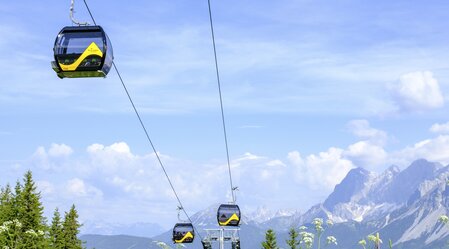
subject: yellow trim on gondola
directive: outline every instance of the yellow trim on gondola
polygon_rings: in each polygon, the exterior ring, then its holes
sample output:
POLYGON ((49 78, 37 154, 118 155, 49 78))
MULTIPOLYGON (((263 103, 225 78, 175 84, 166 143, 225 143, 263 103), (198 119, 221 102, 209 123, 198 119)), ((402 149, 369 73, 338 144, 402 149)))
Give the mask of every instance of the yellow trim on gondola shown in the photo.
POLYGON ((239 217, 234 213, 226 222, 220 222, 218 223, 222 226, 226 226, 233 220, 239 221, 239 217))
POLYGON ((175 243, 183 243, 186 239, 190 238, 193 239, 194 237, 192 233, 191 232, 187 232, 185 236, 181 239, 179 240, 175 240, 175 243))
POLYGON ((75 71, 82 61, 87 57, 91 55, 96 55, 102 57, 103 57, 103 54, 99 47, 94 43, 96 42, 92 42, 81 55, 75 62, 69 65, 66 65, 59 63, 60 68, 61 66, 62 71, 75 71))

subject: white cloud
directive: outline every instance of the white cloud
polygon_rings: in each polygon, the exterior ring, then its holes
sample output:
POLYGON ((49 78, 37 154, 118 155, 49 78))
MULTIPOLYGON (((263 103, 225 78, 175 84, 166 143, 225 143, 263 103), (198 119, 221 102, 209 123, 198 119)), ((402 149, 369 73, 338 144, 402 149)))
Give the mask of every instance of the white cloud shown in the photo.
POLYGON ((350 169, 354 168, 353 162, 343 157, 344 150, 339 148, 331 147, 327 151, 318 153, 317 155, 313 154, 307 156, 304 161, 300 156, 299 152, 289 152, 288 158, 293 162, 297 168, 297 177, 299 181, 305 181, 309 184, 311 188, 330 190, 344 178, 350 169))
MULTIPOLYGON (((234 185, 240 187, 237 196, 239 203, 250 205, 259 205, 269 203, 274 205, 296 207, 299 200, 308 199, 302 201, 299 208, 307 208, 326 197, 351 169, 357 166, 380 169, 394 162, 406 166, 413 160, 420 158, 426 158, 433 161, 449 162, 449 136, 442 136, 423 141, 399 151, 387 153, 381 145, 370 142, 373 138, 386 137, 385 133, 371 127, 367 121, 353 121, 350 126, 356 136, 366 139, 351 144, 345 149, 332 147, 325 151, 304 156, 298 151, 289 152, 285 158, 274 158, 248 153, 235 158, 231 162, 234 185)), ((125 205, 134 213, 142 213, 149 203, 160 203, 154 213, 167 213, 166 206, 177 206, 172 192, 153 154, 141 155, 133 154, 127 143, 122 142, 109 145, 95 144, 88 146, 85 153, 80 155, 72 154, 70 162, 61 166, 63 171, 54 172, 50 175, 43 175, 39 181, 38 187, 44 194, 45 198, 61 202, 74 202, 85 216, 94 218, 97 214, 102 219, 109 219, 119 221, 122 217, 115 217, 113 212, 119 212, 125 205), (100 210, 95 215, 91 214, 92 209, 100 210), (80 202, 86 199, 93 201, 80 202)), ((229 201, 229 181, 227 164, 223 162, 200 163, 163 156, 164 165, 179 196, 191 213, 213 203, 229 201)), ((39 147, 35 154, 35 165, 42 163, 51 165, 59 162, 60 157, 49 157, 44 147, 39 147), (46 161, 38 160, 44 157, 46 161)), ((135 220, 143 218, 130 215, 126 219, 135 220)), ((148 219, 160 218, 148 215, 148 219)))
POLYGON ((434 78, 432 72, 428 71, 418 71, 405 74, 400 77, 398 84, 392 87, 394 98, 395 96, 395 101, 400 108, 409 111, 420 111, 428 109, 438 108, 444 106, 444 98, 439 86, 438 80, 434 78))
POLYGON ((151 184, 146 183, 148 182, 133 181, 133 179, 125 179, 119 176, 114 176, 111 182, 115 185, 118 186, 123 190, 128 193, 131 193, 137 196, 150 196, 154 195, 154 192, 151 186, 151 184))
POLYGON ((44 195, 49 195, 54 194, 55 190, 55 188, 54 184, 49 181, 41 180, 43 181, 36 181, 37 189, 44 195))
POLYGON ((57 144, 53 143, 50 148, 48 152, 48 155, 54 157, 64 157, 69 156, 73 153, 73 149, 70 147, 64 144, 57 144))
POLYGON ((82 179, 78 178, 73 178, 68 181, 66 185, 66 189, 69 194, 76 197, 99 197, 103 196, 103 192, 97 188, 87 184, 82 179))
POLYGON ((41 146, 39 147, 38 147, 33 155, 33 157, 40 158, 47 158, 47 153, 45 149, 45 147, 41 146))
POLYGON ((344 151, 343 156, 347 159, 353 162, 354 166, 367 168, 372 170, 376 170, 384 165, 388 156, 387 152, 383 148, 388 140, 388 136, 386 132, 378 129, 373 128, 367 120, 352 120, 347 124, 347 128, 356 136, 365 140, 356 142, 348 146, 348 148, 344 151))
POLYGON ((302 158, 300 153, 297 151, 291 151, 293 152, 289 152, 287 157, 290 162, 294 165, 302 165, 304 162, 302 158))
POLYGON ((37 165, 40 169, 49 170, 56 170, 62 168, 67 162, 68 157, 73 153, 73 149, 65 144, 60 144, 52 143, 50 147, 47 152, 46 148, 42 146, 38 147, 32 157, 32 164, 37 165))
POLYGON ((86 151, 88 152, 89 158, 89 162, 81 169, 90 174, 96 171, 98 171, 104 174, 112 175, 122 171, 126 168, 134 171, 138 164, 143 161, 132 154, 130 148, 126 143, 122 142, 118 142, 111 145, 107 146, 100 144, 93 144, 87 147, 86 151))
POLYGON ((367 139, 369 139, 372 143, 381 145, 385 143, 388 137, 386 132, 381 130, 376 129, 371 127, 369 122, 366 120, 353 120, 349 122, 347 126, 350 131, 356 136, 360 138, 367 139))
POLYGON ((119 143, 115 143, 109 146, 105 146, 100 144, 93 144, 87 147, 87 152, 93 154, 101 152, 110 153, 116 153, 127 154, 131 154, 131 152, 129 146, 124 142, 117 142, 119 143))
POLYGON ((431 132, 438 133, 449 133, 449 122, 442 124, 437 123, 432 125, 430 129, 431 132))
POLYGON ((268 162, 267 161, 267 166, 278 167, 285 167, 286 165, 280 160, 272 160, 268 162))
POLYGON ((350 145, 344 153, 344 157, 352 162, 355 166, 367 168, 371 170, 377 170, 385 165, 386 161, 388 157, 388 153, 380 146, 372 144, 367 141, 360 141, 350 145))
POLYGON ((428 139, 418 142, 412 146, 409 146, 403 149, 396 152, 391 153, 390 158, 391 162, 407 166, 414 160, 422 158, 426 159, 430 161, 439 162, 445 164, 449 164, 449 135, 439 135, 437 138, 428 139))

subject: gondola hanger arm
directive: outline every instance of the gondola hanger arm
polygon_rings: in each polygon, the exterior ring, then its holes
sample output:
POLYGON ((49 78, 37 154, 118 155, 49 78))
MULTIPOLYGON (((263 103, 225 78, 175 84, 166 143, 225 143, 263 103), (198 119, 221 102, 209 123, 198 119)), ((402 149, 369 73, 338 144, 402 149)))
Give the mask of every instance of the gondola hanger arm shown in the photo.
POLYGON ((75 19, 74 16, 74 4, 75 0, 71 0, 70 11, 70 18, 73 24, 75 24, 81 26, 87 26, 90 24, 87 22, 81 22, 75 19))

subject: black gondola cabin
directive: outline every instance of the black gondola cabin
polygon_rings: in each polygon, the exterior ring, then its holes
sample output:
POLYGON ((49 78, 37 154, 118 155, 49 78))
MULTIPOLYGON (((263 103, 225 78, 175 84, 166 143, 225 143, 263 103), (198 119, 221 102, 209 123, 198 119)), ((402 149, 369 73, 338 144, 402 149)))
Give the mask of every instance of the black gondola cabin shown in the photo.
POLYGON ((238 205, 232 204, 221 204, 218 209, 217 214, 217 219, 220 226, 239 226, 240 221, 241 217, 241 213, 238 205))
POLYGON ((54 57, 55 61, 52 61, 52 68, 57 74, 59 78, 71 78, 94 77, 104 77, 107 75, 111 68, 113 60, 113 52, 111 42, 101 26, 69 26, 63 28, 59 33, 55 41, 54 48, 54 57))
POLYGON ((195 235, 193 225, 190 223, 178 223, 174 226, 173 231, 173 235, 172 239, 174 243, 192 243, 195 235))

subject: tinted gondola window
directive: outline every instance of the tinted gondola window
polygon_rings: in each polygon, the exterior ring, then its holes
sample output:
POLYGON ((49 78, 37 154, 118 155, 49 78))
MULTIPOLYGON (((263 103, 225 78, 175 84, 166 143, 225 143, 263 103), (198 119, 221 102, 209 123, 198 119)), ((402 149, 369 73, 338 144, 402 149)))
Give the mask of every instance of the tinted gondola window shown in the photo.
POLYGON ((177 226, 175 230, 177 232, 182 233, 189 232, 193 231, 193 229, 191 225, 179 225, 181 226, 177 226))
POLYGON ((66 32, 68 33, 61 34, 58 38, 56 49, 56 55, 71 54, 82 54, 88 47, 93 41, 100 49, 103 53, 105 51, 104 46, 103 36, 101 32, 66 32))
MULTIPOLYGON (((69 32, 59 35, 56 50, 56 57, 59 63, 63 65, 70 65, 76 62, 81 55, 93 44, 98 47, 98 49, 104 53, 105 49, 103 37, 101 32, 69 32)), ((96 70, 100 69, 102 61, 102 56, 96 55, 89 55, 81 61, 77 67, 78 70, 90 70, 88 69, 96 70)))

